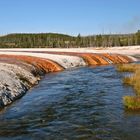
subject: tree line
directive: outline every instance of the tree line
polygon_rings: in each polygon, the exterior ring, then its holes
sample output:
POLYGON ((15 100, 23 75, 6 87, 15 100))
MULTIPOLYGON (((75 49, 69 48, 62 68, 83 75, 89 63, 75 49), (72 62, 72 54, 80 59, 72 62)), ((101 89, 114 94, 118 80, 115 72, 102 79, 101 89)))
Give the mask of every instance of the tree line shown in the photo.
POLYGON ((21 33, 15 34, 10 34, 3 36, 0 37, 0 48, 69 48, 88 47, 106 47, 123 46, 140 45, 140 31, 139 29, 136 33, 130 34, 108 34, 104 35, 100 34, 101 35, 82 36, 80 34, 77 36, 72 36, 61 34, 48 33, 32 34, 19 34, 21 33))

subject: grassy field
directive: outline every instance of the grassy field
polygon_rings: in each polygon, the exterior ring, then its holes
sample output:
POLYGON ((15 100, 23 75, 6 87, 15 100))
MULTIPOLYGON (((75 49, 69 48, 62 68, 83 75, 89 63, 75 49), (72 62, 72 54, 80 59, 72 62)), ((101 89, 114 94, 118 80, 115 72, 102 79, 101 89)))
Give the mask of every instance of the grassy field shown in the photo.
POLYGON ((137 93, 133 96, 127 96, 123 97, 123 101, 126 108, 134 110, 136 110, 140 109, 140 64, 122 64, 124 65, 119 65, 117 66, 117 70, 120 72, 133 72, 134 74, 130 76, 126 77, 123 79, 123 83, 129 85, 133 87, 136 92, 137 93))

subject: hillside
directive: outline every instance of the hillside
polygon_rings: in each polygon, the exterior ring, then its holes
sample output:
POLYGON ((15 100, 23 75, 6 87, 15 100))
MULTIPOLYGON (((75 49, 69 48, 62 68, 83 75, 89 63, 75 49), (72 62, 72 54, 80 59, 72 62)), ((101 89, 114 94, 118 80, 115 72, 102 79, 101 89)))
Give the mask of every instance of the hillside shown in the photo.
POLYGON ((80 34, 76 37, 62 34, 48 33, 30 34, 10 34, 3 36, 0 37, 0 48, 69 48, 88 47, 106 47, 121 46, 125 46, 140 45, 140 32, 138 31, 137 33, 129 34, 119 34, 101 35, 85 36, 81 36, 80 34))

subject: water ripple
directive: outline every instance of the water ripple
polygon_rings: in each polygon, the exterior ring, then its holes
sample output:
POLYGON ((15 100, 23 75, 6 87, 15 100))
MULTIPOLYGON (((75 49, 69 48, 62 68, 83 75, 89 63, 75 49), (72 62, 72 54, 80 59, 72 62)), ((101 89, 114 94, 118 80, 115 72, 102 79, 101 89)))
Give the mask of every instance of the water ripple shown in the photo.
POLYGON ((5 140, 49 140, 115 140, 140 140, 140 113, 132 112, 125 111, 122 102, 122 96, 134 94, 132 88, 123 86, 121 80, 123 76, 121 73, 116 73, 114 66, 101 66, 103 67, 87 68, 83 68, 65 71, 61 73, 54 73, 49 74, 33 89, 28 92, 24 97, 17 101, 0 112, 0 139, 5 140))

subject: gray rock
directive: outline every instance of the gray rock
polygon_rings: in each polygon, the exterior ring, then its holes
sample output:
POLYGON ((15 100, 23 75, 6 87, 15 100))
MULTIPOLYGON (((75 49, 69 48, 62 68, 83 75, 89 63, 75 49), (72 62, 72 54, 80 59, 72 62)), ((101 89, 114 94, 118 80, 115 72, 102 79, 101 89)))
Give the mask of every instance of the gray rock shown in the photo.
POLYGON ((39 76, 35 76, 32 72, 24 69, 20 67, 13 64, 10 64, 0 63, 0 107, 3 107, 7 105, 12 103, 15 100, 19 98, 25 94, 28 89, 37 83, 40 79, 40 77, 39 76))

